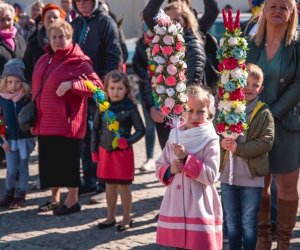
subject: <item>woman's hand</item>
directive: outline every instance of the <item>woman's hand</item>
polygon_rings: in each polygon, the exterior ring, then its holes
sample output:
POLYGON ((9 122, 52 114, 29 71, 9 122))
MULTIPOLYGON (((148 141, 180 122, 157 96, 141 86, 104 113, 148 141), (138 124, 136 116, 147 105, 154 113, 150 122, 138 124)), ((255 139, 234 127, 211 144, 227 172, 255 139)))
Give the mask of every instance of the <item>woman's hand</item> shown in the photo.
POLYGON ((170 170, 171 174, 176 174, 181 172, 181 167, 182 169, 183 164, 182 160, 178 159, 174 159, 171 165, 170 170))
POLYGON ((163 123, 165 117, 164 116, 160 111, 156 110, 156 108, 155 107, 151 107, 150 110, 150 115, 153 121, 157 123, 163 123))
POLYGON ((175 155, 178 159, 184 159, 188 154, 188 153, 183 145, 174 143, 171 145, 173 146, 173 150, 175 155))
POLYGON ((70 81, 64 81, 66 82, 62 82, 59 86, 56 91, 57 96, 62 96, 68 91, 72 89, 72 82, 70 81))

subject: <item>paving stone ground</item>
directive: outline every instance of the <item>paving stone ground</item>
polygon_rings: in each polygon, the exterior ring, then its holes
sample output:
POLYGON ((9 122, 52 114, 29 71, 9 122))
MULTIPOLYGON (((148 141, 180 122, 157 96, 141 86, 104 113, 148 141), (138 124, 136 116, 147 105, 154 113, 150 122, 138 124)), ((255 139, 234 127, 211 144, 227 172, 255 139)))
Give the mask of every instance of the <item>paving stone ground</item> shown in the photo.
MULTIPOLYGON (((135 152, 136 174, 134 183, 131 187, 133 196, 133 203, 132 216, 134 220, 134 227, 123 233, 117 233, 115 227, 99 231, 96 227, 97 223, 106 217, 106 208, 105 197, 101 204, 93 205, 89 204, 89 196, 84 197, 79 199, 82 205, 82 212, 67 216, 57 217, 52 215, 51 212, 43 214, 37 214, 38 205, 44 203, 50 195, 50 191, 29 191, 27 198, 27 206, 18 210, 10 210, 0 209, 0 249, 11 250, 65 250, 106 249, 133 249, 137 250, 168 249, 155 244, 156 228, 156 222, 155 217, 158 213, 161 200, 164 193, 165 189, 156 179, 153 171, 145 173, 138 170, 145 159, 145 152, 144 139, 134 145, 135 152)), ((294 230, 291 249, 293 250, 300 249, 300 208, 298 211, 297 224, 294 230)), ((36 153, 31 156, 30 171, 30 179, 33 180, 37 177, 37 160, 36 153)), ((6 169, 0 169, 0 193, 2 194, 4 190, 4 180, 6 169)), ((118 214, 117 221, 121 221, 121 208, 119 199, 117 211, 118 214)), ((160 148, 156 142, 155 151, 155 157, 159 156, 160 148)), ((229 247, 225 243, 224 250, 229 247)), ((273 248, 274 250, 276 245, 274 242, 273 248)))

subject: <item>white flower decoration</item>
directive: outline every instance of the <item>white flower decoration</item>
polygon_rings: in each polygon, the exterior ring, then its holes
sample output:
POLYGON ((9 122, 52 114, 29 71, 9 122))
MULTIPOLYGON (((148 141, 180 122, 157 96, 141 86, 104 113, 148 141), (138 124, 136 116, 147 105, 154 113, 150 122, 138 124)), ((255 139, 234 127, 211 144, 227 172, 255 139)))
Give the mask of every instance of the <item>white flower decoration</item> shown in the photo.
POLYGON ((162 94, 166 93, 166 90, 164 86, 160 85, 156 87, 156 90, 157 94, 162 94))
POLYGON ((180 58, 178 55, 174 55, 170 57, 170 60, 172 64, 175 64, 179 62, 180 58))
POLYGON ((229 74, 226 72, 224 70, 221 76, 221 82, 222 84, 226 84, 228 82, 229 78, 229 74))
POLYGON ((182 92, 186 90, 186 84, 182 82, 179 82, 176 86, 176 91, 178 92, 182 92))
POLYGON ((165 59, 163 57, 159 56, 155 56, 154 58, 153 56, 153 60, 159 64, 164 64, 165 63, 165 59))
POLYGON ((184 103, 188 101, 188 97, 185 93, 180 93, 178 96, 178 100, 179 98, 180 102, 184 103))
POLYGON ((232 70, 231 69, 230 73, 233 78, 237 80, 243 75, 243 70, 240 68, 236 68, 232 70))
POLYGON ((171 24, 168 29, 168 32, 172 34, 172 35, 176 35, 178 32, 178 30, 176 26, 177 25, 171 24))
POLYGON ((219 43, 221 47, 224 45, 224 38, 221 38, 220 41, 220 43, 219 43))
POLYGON ((167 95, 170 97, 174 96, 175 92, 176 91, 172 88, 167 88, 166 91, 167 95))
POLYGON ((230 101, 225 100, 221 100, 218 105, 218 109, 221 110, 230 111, 231 109, 231 105, 230 101))
POLYGON ((159 35, 165 35, 167 31, 166 27, 161 27, 158 25, 157 25, 153 28, 155 29, 155 33, 159 35))
POLYGON ((182 35, 178 34, 177 36, 177 40, 181 42, 184 42, 184 39, 182 35))
POLYGON ((235 107, 235 111, 236 113, 240 113, 245 112, 246 108, 246 105, 245 104, 241 104, 235 107))
POLYGON ((232 46, 234 46, 238 44, 238 39, 236 37, 232 37, 232 35, 228 40, 228 44, 232 46))

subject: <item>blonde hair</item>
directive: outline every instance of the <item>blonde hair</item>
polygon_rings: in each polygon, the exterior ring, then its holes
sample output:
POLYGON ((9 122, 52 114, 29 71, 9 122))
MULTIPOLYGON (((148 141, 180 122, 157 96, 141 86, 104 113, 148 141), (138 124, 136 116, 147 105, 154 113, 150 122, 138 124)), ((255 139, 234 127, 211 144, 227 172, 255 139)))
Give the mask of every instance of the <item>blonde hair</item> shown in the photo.
POLYGON ((176 1, 169 3, 164 9, 165 11, 172 10, 179 10, 181 13, 181 15, 185 22, 187 28, 191 30, 195 36, 203 42, 203 40, 199 32, 199 29, 198 22, 195 16, 187 5, 187 4, 182 2, 176 1))
MULTIPOLYGON (((292 11, 287 30, 286 35, 285 45, 287 46, 291 45, 292 42, 295 38, 296 31, 298 24, 298 19, 297 8, 295 0, 286 0, 288 9, 292 11)), ((266 30, 267 21, 264 13, 267 6, 270 0, 266 0, 262 6, 261 11, 257 14, 259 15, 257 32, 256 33, 253 37, 256 45, 259 46, 262 42, 264 38, 266 30)))
POLYGON ((73 29, 71 25, 67 22, 63 20, 58 20, 54 22, 53 22, 49 27, 47 31, 49 39, 50 39, 50 34, 52 30, 61 30, 63 32, 67 39, 68 39, 72 38, 73 34, 73 29))
POLYGON ((195 86, 189 86, 187 89, 187 95, 190 97, 196 97, 208 110, 210 120, 211 119, 213 118, 215 113, 214 98, 208 91, 203 88, 199 86, 193 85, 195 86))
POLYGON ((264 79, 264 77, 262 69, 257 65, 251 63, 247 63, 246 65, 246 69, 248 73, 248 77, 252 77, 263 83, 264 79))
MULTIPOLYGON (((21 88, 25 96, 29 96, 31 94, 31 90, 29 85, 23 81, 22 82, 22 86, 21 88)), ((5 92, 7 89, 7 80, 9 76, 5 76, 7 77, 2 78, 0 82, 0 92, 5 92)), ((21 80, 20 78, 19 80, 21 80)))
POLYGON ((126 74, 119 70, 112 70, 105 76, 104 83, 104 89, 107 94, 107 92, 109 83, 112 82, 114 83, 121 82, 125 85, 126 90, 127 88, 126 96, 133 100, 133 99, 131 91, 132 91, 131 87, 130 82, 126 74))
POLYGON ((12 27, 15 19, 15 10, 12 5, 5 3, 0 3, 0 16, 1 18, 4 17, 5 14, 8 10, 12 15, 11 25, 12 27))

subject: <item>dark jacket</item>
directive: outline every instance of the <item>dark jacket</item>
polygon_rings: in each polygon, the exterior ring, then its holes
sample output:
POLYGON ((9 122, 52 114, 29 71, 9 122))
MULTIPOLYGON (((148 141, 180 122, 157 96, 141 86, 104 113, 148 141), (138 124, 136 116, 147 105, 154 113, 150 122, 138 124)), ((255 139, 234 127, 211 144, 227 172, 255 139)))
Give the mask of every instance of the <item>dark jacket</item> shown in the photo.
POLYGON ((43 26, 40 31, 36 30, 35 31, 31 36, 28 42, 28 43, 23 60, 23 61, 25 65, 25 76, 27 80, 31 83, 32 78, 32 74, 36 63, 41 56, 46 53, 44 49, 44 48, 49 42, 47 38, 46 30, 43 26))
POLYGON ((5 136, 7 140, 13 140, 26 138, 33 137, 33 135, 29 132, 23 133, 20 129, 18 124, 17 117, 21 109, 27 104, 31 101, 31 98, 25 96, 15 103, 11 100, 8 100, 0 96, 0 104, 1 112, 3 116, 5 124, 6 130, 6 134, 5 136))
MULTIPOLYGON (((135 104, 128 98, 126 98, 119 102, 112 102, 110 107, 110 111, 114 112, 116 116, 116 121, 120 122, 119 123, 119 128, 120 136, 126 138, 129 146, 130 146, 142 138, 145 132, 145 128, 143 122, 135 104), (134 127, 135 131, 132 135, 131 132, 132 127, 134 127)), ((91 148, 93 152, 98 152, 98 147, 100 146, 110 151, 113 150, 112 146, 112 142, 115 136, 113 132, 108 130, 107 126, 107 122, 103 113, 100 113, 99 108, 95 114, 92 132, 92 138, 91 140, 92 144, 91 148)))
MULTIPOLYGON (((266 176, 269 172, 269 162, 268 153, 272 148, 274 140, 274 121, 271 112, 265 104, 254 114, 253 119, 249 124, 249 128, 246 133, 246 142, 242 143, 238 143, 235 155, 244 159, 247 161, 250 173, 252 177, 259 176, 266 176)), ((221 149, 220 171, 223 172, 224 162, 225 150, 221 149)))
POLYGON ((148 75, 148 69, 147 71, 148 63, 148 59, 147 55, 146 50, 148 47, 143 41, 144 40, 142 36, 137 42, 135 52, 132 61, 132 65, 134 72, 138 75, 139 79, 139 81, 140 89, 144 89, 145 82, 148 75))
POLYGON ((2 72, 4 68, 4 64, 11 59, 15 58, 19 59, 23 59, 24 53, 26 49, 26 43, 23 37, 17 32, 14 39, 15 45, 15 49, 13 52, 12 50, 6 43, 1 40, 0 41, 0 75, 2 75, 2 72))
POLYGON ((117 26, 115 22, 102 7, 101 3, 95 0, 95 6, 91 16, 87 17, 83 17, 81 13, 78 10, 73 0, 73 7, 75 11, 79 13, 79 15, 72 23, 74 31, 73 37, 73 41, 79 44, 84 53, 92 59, 94 69, 100 78, 104 79, 105 75, 112 70, 118 69, 119 64, 122 60, 122 54, 118 32, 117 26))

